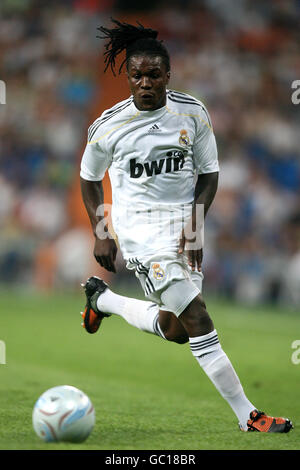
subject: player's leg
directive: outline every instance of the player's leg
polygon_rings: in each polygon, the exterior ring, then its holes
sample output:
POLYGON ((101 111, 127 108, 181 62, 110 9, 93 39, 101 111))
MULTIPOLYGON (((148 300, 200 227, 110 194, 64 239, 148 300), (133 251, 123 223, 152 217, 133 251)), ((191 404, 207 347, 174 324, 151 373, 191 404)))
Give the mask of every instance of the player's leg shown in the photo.
POLYGON ((291 422, 284 418, 274 418, 266 415, 262 412, 258 412, 255 407, 248 399, 245 394, 239 379, 230 361, 220 344, 217 332, 207 311, 202 297, 199 293, 193 300, 182 312, 179 316, 179 319, 182 323, 189 336, 190 346, 192 353, 200 365, 222 396, 228 403, 236 415, 239 421, 240 428, 245 431, 250 430, 254 430, 262 432, 288 432, 292 427, 291 422))
POLYGON ((172 282, 162 294, 162 303, 172 310, 181 322, 189 337, 190 346, 192 353, 221 394, 229 403, 236 414, 243 428, 247 426, 247 422, 249 415, 255 408, 246 397, 238 378, 228 358, 222 349, 213 323, 207 311, 202 297, 195 285, 190 279, 172 282), (184 299, 190 298, 189 302, 183 302, 184 299))
POLYGON ((251 412, 256 408, 246 397, 238 377, 220 344, 217 332, 211 319, 206 309, 202 296, 198 294, 184 311, 180 314, 179 319, 181 321, 189 336, 191 352, 212 382, 223 397, 230 405, 238 418, 242 428, 247 429, 247 421, 251 412))
POLYGON ((83 318, 83 325, 89 333, 95 333, 99 328, 104 317, 115 315, 121 316, 131 325, 143 331, 154 334, 168 340, 182 344, 188 342, 188 336, 181 323, 171 312, 160 310, 158 306, 153 302, 136 299, 120 295, 115 293, 100 279, 96 277, 91 277, 84 286, 87 298, 87 302, 85 310, 82 314, 83 318))

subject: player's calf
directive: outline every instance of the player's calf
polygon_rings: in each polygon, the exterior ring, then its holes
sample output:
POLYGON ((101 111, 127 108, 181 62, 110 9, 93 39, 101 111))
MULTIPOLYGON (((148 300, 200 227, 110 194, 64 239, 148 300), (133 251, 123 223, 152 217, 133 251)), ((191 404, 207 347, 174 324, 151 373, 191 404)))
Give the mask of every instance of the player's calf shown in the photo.
POLYGON ((184 335, 176 334, 176 332, 166 332, 168 333, 164 333, 166 340, 177 343, 178 344, 186 344, 189 340, 189 338, 187 334, 184 335))
POLYGON ((159 310, 159 324, 161 329, 164 334, 166 340, 180 344, 184 344, 188 342, 189 338, 187 333, 182 324, 178 319, 173 313, 169 311, 159 310))

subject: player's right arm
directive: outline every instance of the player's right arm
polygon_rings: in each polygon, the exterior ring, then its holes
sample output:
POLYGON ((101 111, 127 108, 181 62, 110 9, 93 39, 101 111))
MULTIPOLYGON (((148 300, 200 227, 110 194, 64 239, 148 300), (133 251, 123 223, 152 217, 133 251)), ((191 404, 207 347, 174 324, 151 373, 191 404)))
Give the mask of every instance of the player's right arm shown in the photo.
POLYGON ((116 272, 115 266, 115 262, 117 251, 117 246, 114 239, 109 233, 108 228, 105 224, 104 211, 99 210, 104 204, 104 196, 102 180, 110 162, 109 154, 105 148, 104 142, 96 139, 87 143, 82 159, 81 164, 80 176, 81 192, 84 204, 87 211, 95 238, 94 253, 95 258, 100 265, 109 271, 116 272))
POLYGON ((81 177, 80 178, 81 190, 83 201, 89 217, 95 238, 94 253, 95 258, 100 265, 109 271, 116 273, 115 262, 117 251, 117 246, 114 239, 111 236, 106 225, 104 223, 104 215, 102 215, 102 211, 99 211, 99 206, 103 206, 104 202, 104 195, 102 183, 101 181, 88 181, 81 177))

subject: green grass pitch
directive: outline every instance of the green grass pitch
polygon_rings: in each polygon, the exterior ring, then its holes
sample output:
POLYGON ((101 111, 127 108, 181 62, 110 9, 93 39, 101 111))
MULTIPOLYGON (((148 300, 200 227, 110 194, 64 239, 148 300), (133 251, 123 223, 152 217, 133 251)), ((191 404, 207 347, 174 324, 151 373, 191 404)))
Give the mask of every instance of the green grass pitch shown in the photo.
POLYGON ((37 295, 13 291, 1 291, 0 339, 6 343, 6 364, 0 364, 0 449, 92 450, 96 449, 115 450, 202 450, 294 450, 300 448, 300 402, 299 398, 300 366, 292 363, 292 342, 300 337, 300 315, 282 310, 267 308, 248 308, 206 298, 208 309, 213 319, 222 344, 236 369, 249 399, 259 408, 270 414, 291 417, 295 428, 290 433, 282 435, 275 434, 243 433, 239 431, 236 418, 228 405, 220 396, 190 353, 188 345, 177 345, 137 330, 116 316, 104 320, 101 331, 94 335, 88 335, 80 325, 81 319, 79 312, 83 309, 84 297, 81 293, 37 295), (83 444, 43 443, 34 433, 31 420, 33 406, 40 394, 50 387, 65 384, 76 386, 89 395, 96 409, 96 425, 90 437, 83 444))

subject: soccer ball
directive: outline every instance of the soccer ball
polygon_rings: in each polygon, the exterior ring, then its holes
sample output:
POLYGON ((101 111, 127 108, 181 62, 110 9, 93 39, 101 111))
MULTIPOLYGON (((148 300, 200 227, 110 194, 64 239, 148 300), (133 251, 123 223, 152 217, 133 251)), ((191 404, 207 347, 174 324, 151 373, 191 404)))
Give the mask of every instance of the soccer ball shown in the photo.
POLYGON ((90 434, 93 428, 95 421, 95 413, 94 408, 88 396, 80 390, 72 386, 66 385, 54 387, 44 392, 39 398, 35 404, 32 415, 33 428, 38 436, 43 440, 47 442, 63 441, 72 442, 83 442, 90 434))

